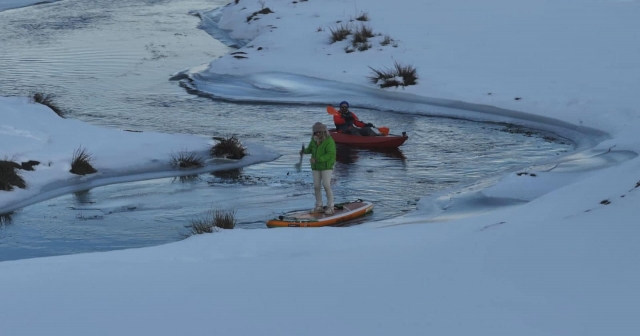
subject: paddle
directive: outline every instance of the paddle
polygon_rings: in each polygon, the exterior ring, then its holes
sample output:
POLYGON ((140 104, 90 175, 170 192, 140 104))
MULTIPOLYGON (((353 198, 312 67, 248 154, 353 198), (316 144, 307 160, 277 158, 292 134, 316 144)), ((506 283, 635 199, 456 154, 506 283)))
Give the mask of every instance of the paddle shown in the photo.
MULTIPOLYGON (((327 113, 335 116, 339 116, 341 114, 332 106, 327 106, 327 113)), ((389 129, 390 128, 382 126, 384 127, 373 127, 376 128, 385 136, 389 134, 389 129)))

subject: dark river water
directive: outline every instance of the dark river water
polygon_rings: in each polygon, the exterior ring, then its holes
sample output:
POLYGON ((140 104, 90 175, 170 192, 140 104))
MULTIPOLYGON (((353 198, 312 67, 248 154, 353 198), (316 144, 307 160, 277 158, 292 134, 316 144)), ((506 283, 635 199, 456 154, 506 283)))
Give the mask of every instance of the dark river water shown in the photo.
MULTIPOLYGON (((317 121, 331 123, 331 118, 321 106, 234 104, 191 95, 169 78, 174 72, 205 64, 231 50, 198 28, 199 19, 188 11, 212 9, 227 2, 206 0, 67 0, 59 2, 0 12, 0 96, 25 95, 38 91, 56 94, 57 103, 73 118, 100 125, 132 130, 201 134, 216 136, 236 135, 241 141, 265 143, 283 154, 278 160, 245 168, 228 174, 208 174, 186 179, 164 179, 108 186, 60 197, 21 209, 11 216, 11 222, 0 225, 0 261, 33 257, 150 246, 182 239, 190 220, 212 208, 235 209, 239 228, 265 228, 265 221, 283 210, 313 206, 312 181, 307 157, 300 168, 298 152, 301 145, 309 141, 311 125, 317 121)), ((572 150, 573 144, 549 134, 533 133, 509 126, 359 109, 357 114, 367 122, 390 127, 392 133, 408 132, 410 138, 399 150, 390 152, 339 148, 333 183, 336 202, 361 198, 375 202, 374 213, 360 221, 380 220, 400 215, 415 209, 419 198, 447 188, 505 172, 572 150)))

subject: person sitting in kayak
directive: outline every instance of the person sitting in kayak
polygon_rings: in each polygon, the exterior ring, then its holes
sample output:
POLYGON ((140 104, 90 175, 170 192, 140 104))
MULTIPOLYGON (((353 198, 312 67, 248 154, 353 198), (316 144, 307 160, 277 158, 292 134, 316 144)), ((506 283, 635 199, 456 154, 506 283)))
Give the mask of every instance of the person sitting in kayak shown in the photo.
POLYGON ((348 134, 354 135, 371 136, 375 136, 379 135, 371 128, 376 127, 370 123, 365 123, 359 120, 356 114, 349 110, 349 103, 345 101, 341 101, 340 106, 339 115, 333 115, 334 123, 338 132, 348 134))

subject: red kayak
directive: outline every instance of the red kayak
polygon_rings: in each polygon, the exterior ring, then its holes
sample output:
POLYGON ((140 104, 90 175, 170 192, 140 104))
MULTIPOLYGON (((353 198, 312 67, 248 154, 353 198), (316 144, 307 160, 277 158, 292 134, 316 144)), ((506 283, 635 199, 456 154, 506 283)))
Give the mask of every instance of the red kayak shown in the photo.
POLYGON ((391 135, 393 134, 377 136, 362 136, 339 133, 334 129, 328 131, 337 144, 341 144, 359 147, 373 148, 392 149, 400 146, 409 138, 403 131, 403 135, 391 135))

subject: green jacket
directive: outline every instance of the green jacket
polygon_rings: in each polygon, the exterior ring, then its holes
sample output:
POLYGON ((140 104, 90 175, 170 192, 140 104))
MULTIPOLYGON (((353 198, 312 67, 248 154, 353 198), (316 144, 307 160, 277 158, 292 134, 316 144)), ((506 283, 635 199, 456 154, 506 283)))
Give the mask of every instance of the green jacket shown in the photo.
POLYGON ((336 160, 336 146, 334 140, 329 136, 322 142, 319 145, 312 139, 307 147, 302 151, 306 154, 311 154, 313 159, 315 159, 316 162, 311 165, 312 170, 332 170, 336 160))

